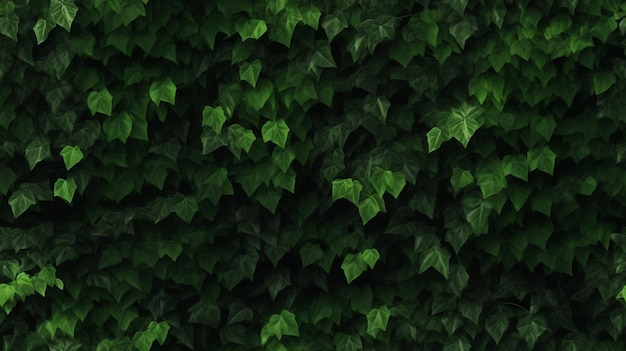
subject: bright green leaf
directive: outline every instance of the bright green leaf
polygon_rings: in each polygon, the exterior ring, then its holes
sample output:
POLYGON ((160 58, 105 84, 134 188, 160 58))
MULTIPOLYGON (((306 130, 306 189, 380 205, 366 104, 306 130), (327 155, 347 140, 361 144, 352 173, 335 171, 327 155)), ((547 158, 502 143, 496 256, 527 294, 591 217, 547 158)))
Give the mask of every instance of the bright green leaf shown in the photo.
POLYGON ((52 22, 48 22, 47 20, 43 19, 39 19, 33 28, 37 41, 38 45, 45 41, 47 38, 50 31, 54 28, 55 28, 56 24, 52 22))
POLYGON ((93 116, 98 112, 110 116, 112 112, 112 107, 113 97, 106 88, 98 92, 93 90, 88 96, 87 103, 90 111, 93 116))
POLYGON ((73 146, 67 145, 61 150, 60 154, 63 158, 67 171, 77 164, 82 160, 84 156, 79 146, 73 146))
POLYGON ((249 83, 252 87, 256 87, 256 84, 260 74, 262 68, 260 60, 255 60, 251 63, 245 62, 240 65, 239 71, 240 79, 249 83))
POLYGON ((258 39, 266 32, 268 28, 264 20, 252 19, 247 21, 241 22, 236 25, 236 29, 242 40, 243 41, 250 39, 258 39))
POLYGON ((158 323, 153 321, 149 324, 148 328, 148 332, 152 334, 155 339, 157 340, 160 345, 163 345, 170 329, 170 327, 168 323, 164 321, 158 323))
POLYGON ((445 131, 445 134, 455 138, 466 148, 469 141, 475 132, 483 123, 481 116, 483 112, 482 108, 472 106, 468 104, 464 104, 458 109, 453 108, 446 119, 443 127, 445 131))
POLYGON ((202 126, 208 126, 213 129, 216 134, 221 134, 222 128, 227 118, 222 107, 220 106, 214 108, 210 106, 205 106, 202 113, 203 118, 202 122, 202 126))
POLYGON ((54 196, 59 197, 63 199, 69 203, 71 203, 75 193, 77 186, 73 178, 70 178, 67 180, 60 178, 54 183, 54 196))
POLYGON ((4 306, 7 302, 12 301, 16 292, 16 289, 14 285, 4 284, 6 283, 1 283, 0 286, 0 306, 4 306))
POLYGON ((438 149, 442 144, 444 141, 449 140, 449 137, 438 127, 433 127, 427 134, 427 138, 429 150, 429 153, 434 151, 438 149))
POLYGON ((374 337, 381 331, 386 331, 389 319, 391 313, 387 306, 384 305, 379 308, 374 308, 368 312, 366 316, 368 328, 366 332, 374 337))
POLYGON ((347 254, 344 258, 343 263, 342 261, 341 267, 344 272, 344 274, 349 285, 353 280, 354 280, 360 276, 363 272, 367 270, 368 264, 357 254, 347 254))
POLYGON ((78 7, 75 5, 73 0, 50 0, 50 3, 48 12, 51 20, 65 29, 69 32, 71 28, 72 23, 78 11, 78 7))
POLYGON ((479 200, 469 199, 465 202, 471 203, 466 210, 465 214, 467 222, 471 225, 472 229, 475 234, 483 234, 487 233, 489 225, 488 220, 492 207, 487 201, 479 200))
POLYGON ((529 150, 527 154, 528 166, 531 171, 538 169, 550 175, 553 175, 553 172, 556 158, 556 154, 547 146, 543 146, 529 150))
POLYGON ((172 105, 175 105, 175 100, 177 88, 171 78, 167 78, 162 81, 156 81, 152 83, 149 89, 149 95, 152 101, 159 107, 160 102, 166 102, 172 105))
POLYGON ((266 326, 265 326, 271 335, 276 336, 277 339, 281 340, 284 335, 299 337, 299 330, 297 322, 294 314, 287 310, 282 310, 280 314, 275 314, 271 316, 266 326))
POLYGON ((284 149, 286 144, 290 129, 289 128, 284 120, 285 119, 279 119, 275 121, 267 121, 263 126, 261 130, 263 140, 266 144, 268 141, 272 141, 275 144, 284 149))
POLYGON ((440 273, 447 279, 449 275, 449 262, 451 255, 448 250, 442 247, 432 247, 423 252, 420 258, 420 265, 419 272, 420 274, 432 267, 440 273))
POLYGON ((367 249, 357 255, 362 260, 372 269, 373 269, 376 263, 379 259, 380 255, 377 249, 367 249))
POLYGON ((140 351, 150 351, 150 350, 155 339, 154 335, 152 333, 144 331, 138 331, 133 337, 133 343, 136 348, 140 351))
POLYGON ((347 179, 339 179, 333 180, 332 185, 332 201, 336 201, 339 199, 344 198, 348 200, 357 206, 358 206, 361 192, 363 187, 360 181, 349 178, 347 179))
POLYGON ((365 224, 375 217, 382 209, 377 198, 370 195, 365 198, 359 202, 358 207, 359 213, 363 224, 365 224))
POLYGON ((110 116, 105 119, 103 123, 103 130, 107 138, 107 141, 111 141, 117 139, 123 143, 127 143, 126 142, 131 133, 133 125, 133 121, 131 116, 126 112, 122 112, 116 116, 110 116))

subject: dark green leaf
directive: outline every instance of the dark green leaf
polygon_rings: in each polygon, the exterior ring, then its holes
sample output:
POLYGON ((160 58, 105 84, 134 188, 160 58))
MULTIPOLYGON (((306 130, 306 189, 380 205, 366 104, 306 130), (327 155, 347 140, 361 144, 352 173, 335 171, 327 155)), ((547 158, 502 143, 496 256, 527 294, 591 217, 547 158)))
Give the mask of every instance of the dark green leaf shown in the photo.
POLYGON ((176 215, 185 221, 185 222, 190 223, 194 215, 199 209, 196 199, 193 197, 187 197, 180 194, 174 197, 171 206, 171 210, 176 213, 176 215))
POLYGON ((73 0, 50 0, 50 3, 48 12, 51 20, 65 29, 69 32, 74 19, 78 11, 78 7, 75 5, 73 0))
POLYGON ((318 244, 313 244, 308 242, 303 245, 299 251, 301 260, 302 262, 302 266, 305 267, 310 265, 318 261, 323 256, 323 252, 318 244))
POLYGON ((348 27, 348 23, 344 15, 340 14, 339 15, 333 14, 329 14, 324 17, 321 24, 324 30, 329 41, 333 40, 335 36, 348 27))
POLYGON ((175 105, 175 100, 177 88, 171 78, 167 78, 162 81, 157 81, 152 83, 149 89, 149 95, 152 101, 159 107, 160 102, 166 102, 172 105, 175 105))
POLYGON ((450 178, 450 182, 456 194, 461 189, 473 183, 474 182, 474 178, 469 170, 464 170, 460 168, 456 167, 453 171, 452 177, 450 178))
POLYGON ((152 334, 153 337, 158 341, 160 345, 163 345, 170 329, 170 327, 168 323, 164 321, 159 323, 152 321, 148 326, 148 332, 152 334))
POLYGON ((512 175, 516 177, 525 181, 528 181, 528 162, 527 158, 522 155, 506 155, 503 160, 503 171, 505 175, 512 175))
POLYGON ((15 41, 17 41, 17 34, 18 30, 19 18, 13 11, 9 13, 1 14, 0 17, 0 34, 4 35, 10 38, 15 41))
POLYGON ((464 48, 466 41, 470 38, 472 34, 478 30, 478 26, 474 17, 468 16, 463 16, 461 22, 455 24, 451 26, 449 30, 450 34, 454 37, 461 48, 464 48))
POLYGON ((538 169, 550 175, 554 174, 553 173, 556 158, 556 154, 547 146, 543 146, 529 150, 527 154, 528 166, 531 171, 538 169))
POLYGON ((385 96, 381 96, 375 97, 373 95, 369 95, 365 98, 363 107, 365 111, 375 116, 380 120, 382 124, 385 124, 386 122, 388 111, 391 105, 389 101, 385 96))
POLYGON ((189 311, 190 312, 189 323, 204 324, 212 328, 218 327, 221 316, 221 312, 218 306, 215 305, 206 301, 201 300, 190 308, 189 311))
POLYGON ((433 268, 439 272, 447 279, 449 275, 449 259, 451 258, 451 254, 444 248, 440 247, 432 247, 421 254, 420 260, 420 264, 419 273, 423 273, 425 271, 429 268, 433 268))
POLYGON ((56 25, 56 24, 52 22, 48 22, 47 20, 43 19, 39 19, 33 28, 37 41, 38 45, 45 41, 47 38, 49 33, 56 25))
POLYGON ((363 344, 360 337, 355 335, 349 335, 342 333, 337 333, 334 339, 334 343, 337 351, 358 351, 363 349, 363 344))
POLYGON ((30 143, 25 150, 24 155, 29 164, 31 171, 40 162, 46 159, 51 156, 50 147, 48 142, 42 139, 38 138, 30 143))
POLYGON ((443 347, 443 351, 469 351, 471 347, 471 343, 469 341, 466 337, 462 336, 449 343, 448 343, 443 347))
POLYGON ((7 193, 10 187, 14 182, 17 178, 17 176, 13 171, 12 169, 5 165, 0 165, 0 194, 5 195, 7 195, 7 193))
POLYGON ((126 112, 122 112, 115 116, 111 116, 107 117, 103 123, 103 130, 107 138, 107 141, 111 141, 117 139, 123 143, 127 143, 126 142, 131 133, 133 126, 133 121, 131 116, 126 112))
POLYGON ((112 112, 112 107, 113 97, 106 88, 98 92, 93 90, 88 96, 87 103, 90 111, 93 116, 98 112, 110 116, 112 112))
POLYGON ((359 214, 362 220, 362 223, 365 224, 377 215, 382 209, 378 198, 374 196, 370 195, 361 200, 358 205, 359 214))
POLYGON ((498 314, 491 315, 486 319, 485 324, 485 329, 493 339, 498 345, 502 337, 508 328, 509 324, 508 318, 502 313, 496 313, 498 314))
POLYGON ((14 217, 17 218, 32 206, 36 204, 36 200, 33 192, 29 189, 21 189, 16 191, 10 196, 8 201, 13 213, 14 217))
POLYGON ((239 71, 240 79, 249 83, 252 87, 256 87, 256 84, 262 68, 260 60, 255 60, 251 63, 245 62, 240 65, 239 71))
POLYGON ((427 134, 427 138, 429 150, 429 153, 434 151, 438 149, 442 144, 445 141, 449 140, 450 138, 446 135, 444 133, 441 129, 437 127, 433 127, 427 134))
POLYGON ((517 330, 519 331, 520 335, 527 343, 531 348, 534 346, 537 340, 542 334, 548 330, 548 326, 547 322, 544 317, 540 315, 534 316, 529 316, 526 317, 519 320, 517 324, 517 330))

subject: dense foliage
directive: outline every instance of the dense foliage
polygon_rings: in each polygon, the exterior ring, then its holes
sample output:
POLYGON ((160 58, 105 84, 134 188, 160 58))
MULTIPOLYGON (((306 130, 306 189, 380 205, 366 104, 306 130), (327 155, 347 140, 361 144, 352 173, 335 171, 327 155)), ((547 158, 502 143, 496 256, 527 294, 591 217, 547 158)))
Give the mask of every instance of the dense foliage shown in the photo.
POLYGON ((0 5, 0 287, 0 331, 5 350, 429 350, 621 350, 626 328, 626 235, 624 230, 626 133, 626 5, 617 0, 437 0, 265 0, 170 1, 162 0, 1 0, 0 5))

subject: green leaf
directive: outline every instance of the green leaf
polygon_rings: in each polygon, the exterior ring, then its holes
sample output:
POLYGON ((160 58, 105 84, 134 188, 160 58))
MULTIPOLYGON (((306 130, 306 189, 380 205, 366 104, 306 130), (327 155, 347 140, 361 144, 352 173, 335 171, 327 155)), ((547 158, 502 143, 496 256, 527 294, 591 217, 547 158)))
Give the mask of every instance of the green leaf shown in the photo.
MULTIPOLYGON (((626 284, 622 289, 619 295, 623 299, 626 301, 626 284)), ((2 305, 1 302, 0 305, 2 305)))
POLYGON ((36 204, 36 200, 34 194, 30 189, 27 188, 23 189, 19 189, 10 196, 8 201, 13 213, 14 217, 17 218, 32 206, 36 204))
POLYGON ((66 170, 70 170, 74 166, 80 162, 84 157, 84 156, 79 146, 73 146, 67 145, 61 150, 60 154, 65 162, 66 170))
POLYGON ((89 94, 87 100, 87 104, 92 116, 98 112, 110 116, 112 112, 112 107, 113 97, 106 88, 98 92, 93 91, 89 94))
POLYGON ((597 186, 597 182, 595 178, 591 176, 588 176, 582 183, 580 187, 579 192, 580 194, 590 196, 595 190, 597 186))
POLYGON ((239 148, 243 150, 247 153, 249 152, 252 145, 256 138, 255 134, 250 130, 245 128, 238 124, 234 124, 228 127, 228 138, 231 151, 234 147, 239 148))
POLYGON ((449 343, 445 344, 444 348, 443 346, 443 351, 469 351, 471 347, 471 343, 469 341, 466 337, 462 336, 449 343))
POLYGON ((227 118, 222 107, 220 106, 214 108, 210 106, 205 106, 202 113, 203 118, 202 122, 202 126, 208 126, 213 129, 216 134, 221 134, 222 128, 227 118))
POLYGON ((103 130, 109 142, 116 139, 120 140, 121 142, 125 144, 132 131, 133 123, 132 117, 126 112, 122 112, 115 116, 111 116, 107 117, 103 123, 103 130))
POLYGON ((385 124, 386 122, 388 111, 391 105, 387 97, 383 96, 374 97, 373 95, 369 95, 365 98, 363 107, 364 111, 371 114, 375 116, 380 120, 382 124, 385 124))
POLYGON ((607 71, 598 72, 593 75, 593 86, 595 94, 599 95, 607 91, 612 85, 616 83, 616 77, 614 73, 607 71))
POLYGON ((478 235, 487 233, 489 225, 488 220, 489 215, 493 207, 486 201, 480 200, 481 201, 476 201, 472 199, 468 199, 468 203, 472 203, 466 211, 465 211, 466 219, 471 226, 474 233, 478 235))
POLYGON ((288 135, 290 130, 286 123, 284 119, 279 119, 275 121, 267 121, 263 126, 261 130, 263 140, 266 144, 268 141, 272 141, 275 144, 284 149, 286 144, 288 135))
POLYGON ((367 270, 368 265, 360 256, 360 254, 347 254, 342 262, 341 267, 348 283, 349 284, 361 275, 365 271, 367 270))
POLYGON ((567 15, 557 15, 552 17, 551 22, 545 30, 544 35, 545 39, 550 40, 558 36, 563 33, 572 26, 572 20, 571 16, 567 15))
POLYGON ((556 154, 547 146, 543 146, 529 150, 527 154, 528 166, 531 171, 538 169, 550 175, 553 175, 553 172, 556 158, 556 154))
POLYGON ((450 34, 454 37, 461 48, 463 49, 467 40, 471 37, 472 34, 478 30, 478 26, 476 21, 474 17, 470 16, 463 16, 461 22, 455 24, 450 26, 449 30, 450 34))
POLYGON ((460 15, 463 16, 466 8, 468 4, 469 0, 444 0, 444 3, 448 4, 450 7, 460 15))
POLYGON ((371 178, 371 183, 372 185, 378 193, 379 197, 383 195, 385 191, 389 192, 396 199, 399 195, 399 194, 406 184, 406 182, 402 173, 398 173, 387 170, 384 170, 379 167, 375 167, 373 171, 371 178))
POLYGON ((537 133, 543 137, 547 141, 549 141, 557 125, 553 117, 551 116, 546 117, 542 116, 536 116, 531 122, 531 127, 532 131, 537 133))
POLYGON ((543 316, 539 315, 533 316, 530 315, 526 317, 519 320, 517 324, 517 329, 521 337, 526 341, 530 348, 533 348, 537 340, 542 334, 548 330, 547 322, 543 316))
POLYGON ((135 333, 133 337, 133 345, 135 346, 137 350, 142 351, 150 351, 150 350, 155 339, 154 335, 153 334, 149 332, 140 331, 135 333))
POLYGON ((276 336, 277 339, 281 340, 284 335, 299 337, 299 330, 297 322, 294 314, 287 310, 282 310, 280 314, 275 314, 270 317, 268 322, 264 328, 267 328, 269 335, 276 336))
POLYGON ((377 334, 381 331, 386 331, 389 319, 391 313, 387 306, 385 304, 379 308, 374 308, 368 312, 366 316, 368 328, 367 329, 367 333, 375 338, 377 334))
POLYGON ((325 16, 321 24, 324 30, 329 41, 332 41, 336 35, 338 35, 340 32, 349 27, 348 23, 344 15, 340 14, 338 15, 334 14, 330 14, 325 16))
POLYGON ((327 41, 317 41, 316 44, 316 51, 313 53, 309 62, 309 70, 312 70, 316 68, 337 68, 336 64, 332 55, 331 49, 327 41))
POLYGON ((527 158, 522 155, 506 155, 503 160, 503 171, 505 175, 511 175, 528 182, 528 173, 529 171, 528 166, 528 162, 527 158))
POLYGON ((56 27, 56 24, 52 22, 48 22, 47 20, 43 19, 39 19, 36 23, 33 28, 37 41, 38 45, 42 43, 46 40, 48 36, 50 31, 56 27))
POLYGON ((240 79, 249 83, 252 87, 256 87, 256 84, 262 68, 261 62, 258 60, 256 60, 251 63, 245 62, 240 65, 239 71, 240 79))
POLYGON ((361 200, 358 205, 359 214, 362 220, 362 223, 365 224, 377 215, 382 209, 379 203, 379 200, 374 196, 370 195, 361 200))
POLYGON ((48 11, 50 19, 55 23, 59 25, 65 29, 69 32, 71 28, 72 23, 78 11, 78 7, 75 5, 73 0, 50 0, 49 10, 48 11))
POLYGON ((427 138, 429 150, 429 154, 430 153, 436 150, 441 146, 443 142, 449 140, 449 137, 438 127, 433 127, 427 134, 427 138))
POLYGON ((42 139, 35 139, 26 147, 24 155, 28 163, 31 170, 40 162, 51 156, 50 148, 49 143, 42 139))
POLYGON ((154 338, 158 341, 160 345, 163 345, 170 329, 170 327, 168 323, 164 321, 158 323, 154 321, 151 321, 148 327, 148 332, 151 333, 154 338))
POLYGON ((156 243, 159 258, 166 256, 170 257, 172 261, 176 261, 179 256, 182 252, 183 248, 182 244, 172 241, 158 240, 156 243))
POLYGON ((266 32, 268 28, 264 20, 255 19, 251 19, 251 20, 240 22, 236 25, 236 29, 242 40, 243 41, 250 39, 258 39, 266 32))
POLYGON ((266 79, 262 79, 255 88, 250 91, 248 91, 245 97, 245 100, 248 105, 256 111, 260 111, 265 105, 272 95, 274 90, 274 87, 270 81, 266 79))
POLYGON ((207 301, 201 300, 190 308, 189 307, 190 316, 188 321, 191 323, 203 324, 213 328, 217 327, 221 318, 221 312, 218 306, 207 301))
POLYGON ((181 194, 177 194, 173 199, 171 206, 171 210, 176 213, 177 216, 182 219, 187 223, 191 223, 192 219, 194 215, 199 209, 196 199, 193 197, 186 197, 181 194))
POLYGON ((175 105, 175 100, 177 88, 171 78, 168 78, 162 81, 157 81, 152 83, 149 89, 149 95, 152 101, 159 107, 160 102, 166 102, 172 105, 175 105))
POLYGON ((491 167, 491 169, 485 169, 481 172, 477 174, 477 183, 481 190, 484 199, 497 194, 507 187, 507 183, 502 167, 491 167))
POLYGON ((449 260, 451 256, 447 249, 440 247, 431 247, 422 253, 420 259, 420 265, 419 272, 420 274, 432 267, 440 273, 447 279, 449 275, 449 260))
POLYGON ((316 262, 323 257, 323 252, 318 244, 313 244, 308 242, 303 245, 299 251, 302 263, 302 267, 308 266, 316 262))
POLYGON ((376 263, 380 258, 380 255, 377 249, 366 249, 358 255, 360 259, 366 263, 371 269, 373 269, 376 263))
POLYGON ((10 38, 15 41, 17 41, 17 34, 18 30, 19 18, 14 12, 11 12, 0 15, 0 34, 4 35, 10 38))
POLYGON ((464 170, 460 168, 454 167, 452 177, 450 178, 450 182, 452 186, 455 193, 458 193, 459 190, 473 183, 474 182, 474 178, 469 170, 464 170))
POLYGON ((502 313, 497 313, 486 318, 485 324, 485 329, 492 338, 498 345, 502 337, 508 328, 509 324, 508 318, 502 313))
POLYGON ((71 203, 75 193, 77 186, 73 178, 70 178, 67 180, 60 178, 54 183, 54 196, 59 197, 63 199, 69 203, 71 203))
POLYGON ((458 308, 462 315, 466 318, 471 321, 476 325, 478 325, 482 311, 483 307, 481 303, 477 301, 463 300, 458 303, 458 308))
POLYGON ((464 104, 458 109, 453 108, 446 119, 443 127, 446 135, 450 135, 459 141, 466 148, 469 141, 475 132, 483 123, 481 116, 483 112, 482 108, 472 106, 468 104, 464 104))
POLYGON ((342 333, 337 333, 334 339, 335 350, 340 351, 358 351, 363 349, 363 345, 362 341, 360 337, 356 335, 349 335, 342 333))
POLYGON ((1 283, 0 286, 0 306, 4 306, 7 302, 13 301, 16 290, 15 286, 3 283, 1 283))
POLYGON ((358 206, 361 192, 363 187, 360 181, 349 178, 347 179, 339 179, 333 180, 332 185, 332 201, 336 201, 339 199, 344 198, 350 201, 356 206, 358 206))
POLYGON ((280 168, 283 173, 287 173, 290 168, 291 164, 295 158, 295 152, 293 148, 289 147, 285 149, 275 148, 272 154, 272 159, 276 165, 280 168))

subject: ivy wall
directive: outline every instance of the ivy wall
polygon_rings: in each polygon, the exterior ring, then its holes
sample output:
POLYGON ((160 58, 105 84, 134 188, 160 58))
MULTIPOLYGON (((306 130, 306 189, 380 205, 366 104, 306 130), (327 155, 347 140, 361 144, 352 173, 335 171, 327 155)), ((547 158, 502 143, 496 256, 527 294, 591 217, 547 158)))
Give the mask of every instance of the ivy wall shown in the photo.
POLYGON ((626 4, 616 0, 413 0, 238 0, 194 1, 138 0, 1 0, 0 5, 0 328, 4 350, 489 350, 622 350, 626 332, 626 234, 624 230, 626 133, 626 4))

